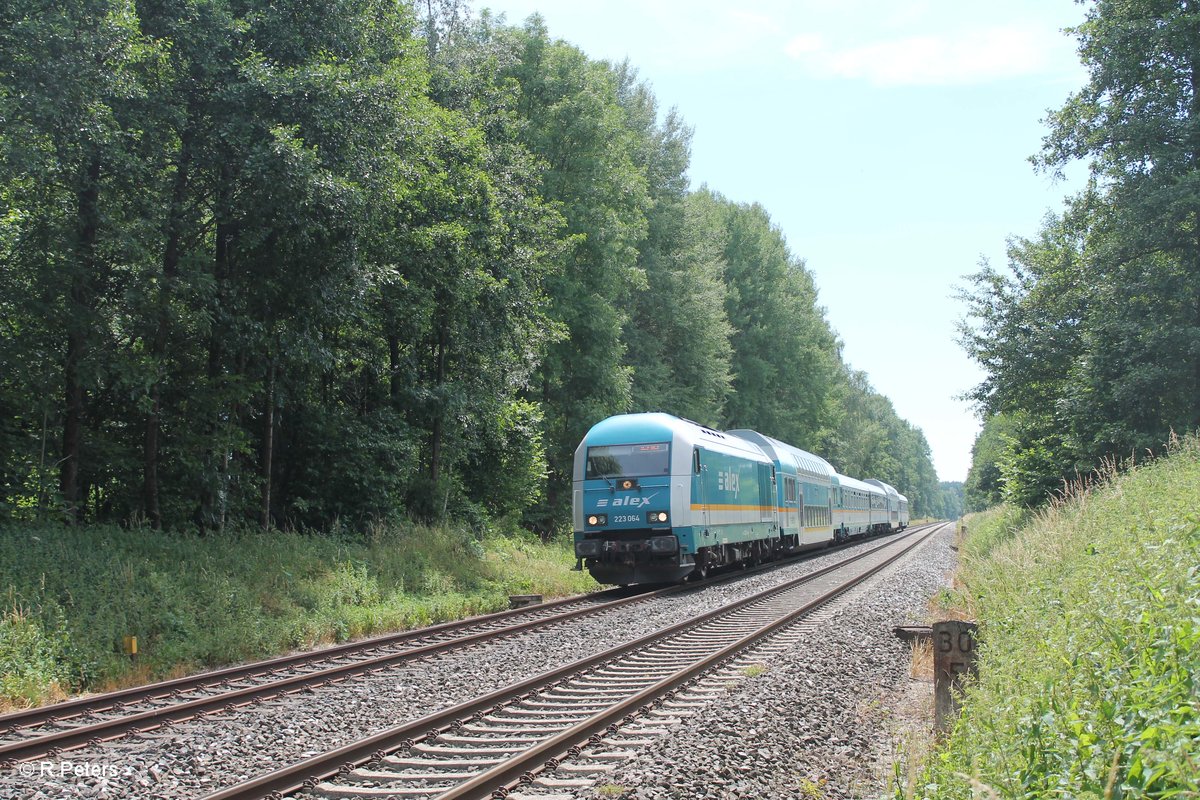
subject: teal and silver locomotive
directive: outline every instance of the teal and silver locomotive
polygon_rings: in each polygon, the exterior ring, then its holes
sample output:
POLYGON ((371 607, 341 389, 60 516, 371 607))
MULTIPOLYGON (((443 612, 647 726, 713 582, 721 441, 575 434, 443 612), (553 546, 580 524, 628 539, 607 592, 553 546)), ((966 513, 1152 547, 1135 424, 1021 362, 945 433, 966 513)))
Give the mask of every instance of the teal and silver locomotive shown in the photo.
POLYGON ((904 497, 889 486, 895 497, 890 499, 883 488, 840 476, 828 462, 818 456, 750 430, 723 432, 660 412, 613 416, 593 426, 575 452, 573 483, 573 518, 576 557, 599 582, 621 584, 671 582, 703 577, 715 567, 753 563, 860 534, 899 529, 902 525, 888 523, 887 506, 904 497), (854 510, 855 522, 851 524, 843 498, 868 508, 854 510), (852 482, 856 489, 848 495, 841 491, 842 481, 852 482), (886 510, 876 515, 876 504, 886 510))

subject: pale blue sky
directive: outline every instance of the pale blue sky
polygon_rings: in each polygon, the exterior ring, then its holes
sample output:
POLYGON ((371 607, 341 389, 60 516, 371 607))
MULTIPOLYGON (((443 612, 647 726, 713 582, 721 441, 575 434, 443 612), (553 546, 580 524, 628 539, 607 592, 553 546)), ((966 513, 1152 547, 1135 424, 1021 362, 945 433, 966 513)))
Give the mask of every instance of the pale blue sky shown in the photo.
POLYGON ((674 105, 695 129, 690 175, 693 186, 704 184, 738 202, 761 202, 815 277, 828 318, 845 344, 844 358, 894 403, 899 415, 924 430, 941 480, 964 480, 979 420, 957 396, 980 381, 981 374, 956 343, 955 322, 965 313, 953 291, 983 258, 1002 266, 1007 237, 1035 235, 1043 216, 1082 184, 1083 168, 1071 169, 1064 183, 1035 172, 1026 159, 1040 149, 1044 116, 1086 81, 1071 38, 1060 31, 1083 20, 1086 8, 1070 0, 912 0, 811 0, 734 3, 705 0, 476 0, 475 7, 505 14, 509 23, 521 23, 534 11, 542 15, 552 36, 572 42, 594 58, 630 61, 650 84, 663 110, 674 105))

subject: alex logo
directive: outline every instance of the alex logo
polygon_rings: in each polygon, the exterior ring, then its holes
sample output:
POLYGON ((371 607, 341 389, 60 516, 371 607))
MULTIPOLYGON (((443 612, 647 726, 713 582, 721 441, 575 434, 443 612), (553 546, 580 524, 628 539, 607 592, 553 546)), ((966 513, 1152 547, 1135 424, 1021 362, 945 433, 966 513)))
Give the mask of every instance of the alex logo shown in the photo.
POLYGON ((740 493, 740 477, 738 473, 733 471, 726 472, 722 471, 718 473, 718 490, 723 491, 727 491, 736 494, 740 493))
POLYGON ((596 501, 596 508, 615 507, 627 507, 638 508, 649 505, 651 501, 657 494, 657 493, 644 497, 632 496, 612 498, 610 503, 610 498, 601 498, 596 501))

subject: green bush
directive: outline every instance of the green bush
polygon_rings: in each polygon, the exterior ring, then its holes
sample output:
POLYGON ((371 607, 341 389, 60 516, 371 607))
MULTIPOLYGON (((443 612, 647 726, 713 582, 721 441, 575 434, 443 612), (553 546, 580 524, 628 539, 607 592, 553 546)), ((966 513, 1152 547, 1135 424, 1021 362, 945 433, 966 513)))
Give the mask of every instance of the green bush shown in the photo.
POLYGON ((1013 538, 1024 525, 1028 523, 1031 512, 1024 508, 1010 504, 1002 504, 986 511, 967 515, 961 521, 968 533, 963 542, 963 553, 967 558, 982 559, 986 558, 996 546, 1013 538))
POLYGON ((5 679, 0 693, 12 706, 43 702, 70 691, 99 689, 272 655, 289 650, 507 608, 507 594, 533 592, 553 596, 596 589, 588 575, 569 571, 574 561, 566 541, 544 545, 534 538, 493 537, 480 541, 472 531, 457 526, 375 525, 361 535, 247 531, 205 536, 113 527, 0 527, 0 557, 8 612, 0 620, 0 661, 5 679), (135 665, 121 652, 124 636, 138 636, 139 660, 135 665))
POLYGON ((63 617, 59 609, 47 609, 36 616, 19 608, 14 608, 0 617, 0 708, 9 705, 23 706, 37 703, 46 698, 59 698, 87 672, 73 674, 72 670, 83 666, 76 655, 63 617))

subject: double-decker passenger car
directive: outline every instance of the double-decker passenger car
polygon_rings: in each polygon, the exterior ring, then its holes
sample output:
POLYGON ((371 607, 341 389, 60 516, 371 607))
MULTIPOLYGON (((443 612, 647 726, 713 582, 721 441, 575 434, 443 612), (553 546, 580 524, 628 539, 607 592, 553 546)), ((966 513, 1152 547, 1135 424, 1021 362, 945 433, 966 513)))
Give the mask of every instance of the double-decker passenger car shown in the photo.
POLYGON ((839 507, 836 514, 836 524, 835 539, 840 541, 857 536, 867 535, 878 532, 878 527, 886 518, 886 513, 881 507, 884 501, 883 492, 869 481, 862 481, 839 474, 839 507))
POLYGON ((751 430, 734 430, 729 433, 755 444, 770 458, 775 469, 776 483, 776 500, 780 540, 774 549, 778 551, 794 552, 815 544, 824 544, 830 540, 833 530, 833 489, 836 484, 836 471, 823 458, 751 430))
POLYGON ((877 479, 868 479, 865 483, 878 487, 884 494, 884 505, 883 509, 886 515, 886 519, 876 524, 876 529, 880 532, 885 532, 903 530, 909 523, 907 498, 890 485, 877 479))

